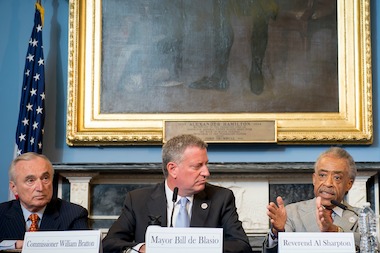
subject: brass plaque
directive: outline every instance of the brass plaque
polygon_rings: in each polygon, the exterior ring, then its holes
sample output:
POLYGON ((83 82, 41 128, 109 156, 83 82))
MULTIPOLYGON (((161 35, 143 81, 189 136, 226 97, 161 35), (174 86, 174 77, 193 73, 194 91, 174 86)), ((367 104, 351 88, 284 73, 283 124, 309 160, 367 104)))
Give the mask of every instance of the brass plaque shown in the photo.
POLYGON ((208 143, 277 143, 277 126, 276 121, 272 120, 268 121, 164 121, 164 134, 163 143, 175 136, 182 134, 192 134, 201 138, 208 143))

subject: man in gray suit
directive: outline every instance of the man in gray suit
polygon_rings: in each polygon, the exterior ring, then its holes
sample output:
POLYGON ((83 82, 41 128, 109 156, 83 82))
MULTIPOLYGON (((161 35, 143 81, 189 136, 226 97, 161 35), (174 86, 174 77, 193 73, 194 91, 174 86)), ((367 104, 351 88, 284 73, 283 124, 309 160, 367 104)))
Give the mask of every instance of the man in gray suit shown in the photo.
POLYGON ((25 231, 32 231, 31 227, 33 227, 33 231, 54 231, 73 230, 88 229, 88 212, 85 208, 58 198, 53 198, 53 181, 54 171, 51 163, 46 156, 31 152, 16 157, 12 162, 9 171, 10 180, 9 185, 16 199, 6 202, 0 204, 0 250, 7 249, 22 249, 25 231), (37 222, 33 224, 33 217, 38 216, 37 222))
POLYGON ((267 215, 270 217, 271 229, 263 245, 263 252, 277 252, 277 240, 278 232, 354 232, 355 242, 356 246, 359 247, 360 237, 358 227, 358 218, 356 214, 360 210, 349 205, 344 200, 345 196, 351 188, 354 182, 357 172, 355 163, 351 155, 343 149, 338 147, 332 147, 320 155, 314 166, 313 181, 315 198, 308 200, 290 204, 285 207, 283 199, 277 196, 276 203, 272 202, 267 206, 267 215), (345 210, 331 203, 334 200, 349 207, 345 210))

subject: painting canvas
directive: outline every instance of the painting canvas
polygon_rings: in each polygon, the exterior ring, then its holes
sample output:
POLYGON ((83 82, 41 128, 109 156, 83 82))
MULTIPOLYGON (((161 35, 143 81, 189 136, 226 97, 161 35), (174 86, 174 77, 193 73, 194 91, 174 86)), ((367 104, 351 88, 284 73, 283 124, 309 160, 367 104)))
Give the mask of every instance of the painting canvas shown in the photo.
POLYGON ((183 0, 179 1, 157 0, 134 1, 116 0, 104 0, 102 4, 102 74, 101 111, 107 113, 183 113, 202 112, 206 113, 255 112, 339 112, 338 78, 337 1, 273 0, 206 0, 183 0))

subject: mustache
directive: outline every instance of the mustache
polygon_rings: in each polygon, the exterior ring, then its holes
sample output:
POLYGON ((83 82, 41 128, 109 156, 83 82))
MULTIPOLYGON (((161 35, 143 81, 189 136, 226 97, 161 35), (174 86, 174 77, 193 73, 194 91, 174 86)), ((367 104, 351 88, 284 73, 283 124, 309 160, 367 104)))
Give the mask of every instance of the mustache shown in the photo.
POLYGON ((324 192, 334 195, 335 195, 335 190, 327 188, 322 187, 322 189, 321 187, 318 191, 319 193, 324 192))

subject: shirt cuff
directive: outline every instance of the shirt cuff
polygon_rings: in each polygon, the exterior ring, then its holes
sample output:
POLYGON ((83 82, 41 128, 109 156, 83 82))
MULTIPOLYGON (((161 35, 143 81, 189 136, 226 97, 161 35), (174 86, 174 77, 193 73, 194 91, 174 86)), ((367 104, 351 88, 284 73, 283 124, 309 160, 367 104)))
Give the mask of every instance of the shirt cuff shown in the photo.
POLYGON ((270 228, 268 239, 268 247, 272 248, 273 247, 277 245, 278 243, 278 239, 276 235, 275 236, 271 229, 270 228))
POLYGON ((4 240, 0 242, 0 250, 15 249, 15 245, 17 241, 18 240, 4 240))

